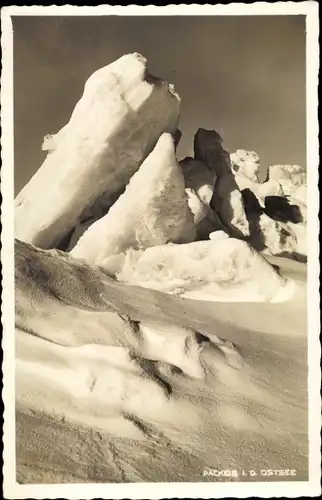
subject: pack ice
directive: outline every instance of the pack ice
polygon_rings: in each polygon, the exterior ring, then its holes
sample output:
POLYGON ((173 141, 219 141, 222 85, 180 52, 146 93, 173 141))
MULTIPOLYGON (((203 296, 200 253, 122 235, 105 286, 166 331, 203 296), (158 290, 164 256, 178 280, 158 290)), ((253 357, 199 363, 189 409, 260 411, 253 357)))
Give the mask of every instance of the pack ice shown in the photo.
POLYGON ((301 166, 270 166, 268 178, 262 183, 260 157, 256 152, 240 149, 229 154, 218 132, 199 127, 193 139, 193 157, 177 158, 180 98, 172 86, 148 74, 146 58, 133 52, 96 71, 85 83, 84 91, 67 124, 56 134, 45 136, 43 147, 48 153, 44 163, 15 200, 15 369, 17 482, 24 483, 206 481, 202 474, 205 464, 222 469, 267 469, 267 463, 284 470, 286 457, 298 472, 296 480, 308 480, 306 318, 306 175, 301 166))
POLYGON ((179 116, 180 100, 173 88, 161 80, 151 76, 147 71, 147 60, 139 54, 135 53, 126 55, 109 65, 98 70, 87 79, 82 97, 76 105, 69 121, 56 135, 44 141, 44 146, 49 152, 43 164, 15 200, 15 233, 18 238, 43 248, 55 247, 67 233, 75 227, 82 217, 83 212, 91 212, 91 207, 97 203, 101 203, 101 211, 109 207, 109 199, 125 187, 142 162, 152 150, 160 136, 164 132, 175 132, 179 116))
POLYGON ((175 157, 175 148, 173 139, 170 134, 162 134, 154 149, 142 164, 139 170, 132 178, 123 194, 105 216, 88 228, 71 252, 74 257, 83 258, 90 262, 100 264, 104 259, 125 252, 128 248, 137 249, 145 248, 169 242, 182 242, 193 241, 195 237, 195 227, 192 213, 189 207, 185 189, 184 177, 175 157))

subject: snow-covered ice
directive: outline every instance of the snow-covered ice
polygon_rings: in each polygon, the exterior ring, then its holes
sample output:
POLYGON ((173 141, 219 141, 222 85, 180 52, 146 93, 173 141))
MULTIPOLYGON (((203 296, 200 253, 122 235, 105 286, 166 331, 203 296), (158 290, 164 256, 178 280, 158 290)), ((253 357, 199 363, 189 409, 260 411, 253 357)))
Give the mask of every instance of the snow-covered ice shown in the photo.
POLYGON ((216 178, 211 205, 213 211, 219 215, 220 219, 232 236, 249 236, 249 224, 245 212, 241 193, 231 168, 230 155, 223 148, 222 143, 222 139, 216 131, 212 130, 208 130, 200 128, 195 134, 194 141, 195 159, 199 160, 206 164, 210 171, 216 174, 216 178))
POLYGON ((238 149, 235 153, 230 154, 231 166, 232 170, 237 173, 249 179, 254 182, 259 182, 260 164, 260 160, 259 155, 255 152, 242 149, 238 149))
POLYGON ((213 191, 216 178, 215 172, 209 170, 206 165, 202 162, 189 157, 187 157, 179 162, 179 164, 182 169, 184 177, 189 206, 194 216, 194 220, 195 224, 200 223, 208 214, 211 209, 210 204, 213 195, 213 191))
MULTIPOLYGON (((152 247, 142 252, 129 252, 121 262, 121 267, 115 276, 123 283, 139 285, 145 287, 199 300, 236 302, 255 301, 261 301, 265 302, 274 301, 277 295, 284 296, 289 299, 292 294, 292 286, 290 282, 283 280, 269 263, 244 241, 223 237, 213 240, 196 242, 184 245, 167 245, 152 247), (280 294, 281 287, 286 290, 285 294, 280 294)), ((101 268, 104 269, 104 261, 101 268)))
POLYGON ((143 163, 137 173, 133 176, 124 193, 112 207, 107 215, 92 225, 83 235, 71 252, 74 257, 85 259, 89 262, 98 264, 107 259, 126 251, 131 248, 140 249, 169 242, 184 242, 193 241, 195 237, 195 227, 192 214, 188 205, 184 177, 176 159, 173 139, 170 134, 163 134, 154 149, 143 163))
POLYGON ((123 56, 111 64, 98 70, 90 76, 85 85, 83 95, 76 105, 69 121, 56 135, 45 140, 43 146, 49 153, 42 166, 17 196, 15 202, 15 235, 20 239, 43 248, 55 247, 69 231, 77 225, 85 209, 90 210, 96 202, 109 206, 109 197, 120 191, 124 187, 152 149, 163 132, 175 133, 179 115, 180 99, 171 86, 147 73, 147 60, 142 55, 135 53, 123 56))
POLYGON ((283 191, 285 195, 293 195, 294 192, 296 192, 298 188, 306 184, 306 170, 302 166, 298 165, 284 164, 286 165, 273 165, 269 166, 268 171, 268 176, 270 180, 277 180, 281 184, 283 191))

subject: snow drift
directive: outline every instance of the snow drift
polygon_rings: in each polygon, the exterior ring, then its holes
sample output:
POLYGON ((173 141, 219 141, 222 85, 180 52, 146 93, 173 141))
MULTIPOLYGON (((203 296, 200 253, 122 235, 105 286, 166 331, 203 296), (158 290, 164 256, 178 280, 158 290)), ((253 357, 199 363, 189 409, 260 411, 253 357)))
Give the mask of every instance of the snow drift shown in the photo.
MULTIPOLYGON (((108 286, 114 284, 97 269, 93 269, 62 252, 54 251, 46 252, 16 240, 16 318, 17 394, 18 402, 34 407, 40 404, 55 414, 68 413, 63 400, 53 406, 51 399, 43 401, 34 393, 34 400, 30 395, 37 387, 26 389, 25 384, 28 378, 40 377, 44 385, 67 394, 77 401, 77 407, 92 409, 92 419, 98 411, 111 416, 157 414, 167 403, 171 389, 158 371, 165 366, 176 368, 189 377, 200 379, 205 377, 200 355, 204 343, 196 331, 190 328, 168 324, 161 320, 156 322, 148 319, 141 321, 131 320, 126 312, 110 301, 108 286)), ((72 411, 72 419, 78 419, 72 411)))
POLYGON ((15 203, 15 233, 17 238, 44 248, 55 247, 69 231, 73 229, 82 218, 83 211, 85 219, 93 210, 101 215, 108 209, 116 194, 123 189, 142 162, 151 151, 163 132, 175 132, 179 115, 180 99, 171 86, 147 73, 147 60, 139 54, 127 54, 109 65, 100 69, 90 76, 85 85, 83 95, 75 107, 69 122, 55 135, 45 139, 43 148, 50 151, 42 166, 17 197, 15 203))
MULTIPOLYGON (((141 252, 127 252, 120 262, 122 266, 120 270, 116 272, 116 278, 124 283, 139 285, 145 287, 199 300, 241 302, 253 301, 271 302, 289 299, 293 292, 293 283, 282 278, 269 263, 245 242, 235 239, 223 237, 214 241, 203 241, 182 245, 166 245, 153 247, 141 252)), ((104 260, 101 267, 104 269, 104 260)))
MULTIPOLYGON (((17 481, 21 483, 175 481, 207 481, 202 472, 205 466, 222 469, 233 468, 238 471, 238 481, 244 481, 241 471, 256 463, 259 468, 267 468, 268 460, 278 469, 286 467, 285 455, 297 471, 296 480, 307 479, 307 428, 305 316, 304 288, 299 287, 296 296, 284 304, 246 304, 194 302, 138 287, 124 285, 108 278, 98 269, 59 251, 42 251, 24 243, 16 241, 16 385, 17 443, 17 481)), ((305 280, 300 264, 285 267, 294 279, 305 280)), ((274 261, 283 268, 283 259, 274 261)))

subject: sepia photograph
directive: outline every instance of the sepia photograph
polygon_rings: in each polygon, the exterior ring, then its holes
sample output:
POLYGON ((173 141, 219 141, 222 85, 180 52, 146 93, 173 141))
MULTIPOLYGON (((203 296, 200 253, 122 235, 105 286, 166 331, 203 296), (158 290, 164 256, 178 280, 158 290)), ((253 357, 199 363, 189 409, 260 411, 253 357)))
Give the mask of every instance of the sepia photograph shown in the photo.
POLYGON ((4 440, 4 493, 6 498, 205 498, 259 496, 320 496, 320 471, 320 358, 318 204, 318 3, 309 1, 198 6, 3 7, 2 12, 1 139, 2 153, 2 284, 4 440))

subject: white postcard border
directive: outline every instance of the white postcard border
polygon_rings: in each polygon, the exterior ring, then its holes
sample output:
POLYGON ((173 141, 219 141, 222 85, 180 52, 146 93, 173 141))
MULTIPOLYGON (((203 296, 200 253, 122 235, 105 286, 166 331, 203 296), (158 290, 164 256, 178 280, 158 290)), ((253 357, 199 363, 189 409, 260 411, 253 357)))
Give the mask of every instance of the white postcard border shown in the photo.
POLYGON ((93 7, 85 6, 11 6, 2 8, 1 14, 2 34, 1 38, 2 50, 1 100, 2 152, 1 192, 3 197, 2 208, 2 243, 1 258, 3 267, 2 276, 2 311, 3 335, 2 346, 4 354, 3 367, 4 436, 3 469, 5 498, 58 498, 79 499, 102 498, 109 499, 128 498, 135 499, 188 498, 220 498, 224 497, 245 498, 252 496, 267 498, 274 496, 281 497, 320 496, 320 430, 321 426, 320 367, 321 349, 319 339, 320 326, 319 313, 319 222, 317 216, 319 208, 318 171, 319 158, 318 147, 318 92, 319 50, 318 39, 319 33, 318 2, 308 1, 304 2, 278 2, 274 3, 258 2, 251 4, 233 3, 225 5, 169 5, 164 7, 148 6, 114 6, 102 5, 93 7), (11 16, 51 15, 78 16, 111 15, 183 15, 187 16, 212 15, 226 16, 231 15, 245 16, 254 15, 298 15, 306 15, 307 41, 306 53, 307 57, 306 69, 308 197, 310 201, 308 208, 309 251, 308 256, 308 348, 309 370, 309 482, 215 483, 142 483, 120 484, 63 484, 21 485, 16 482, 15 448, 14 345, 13 339, 14 323, 14 245, 13 212, 14 187, 13 180, 14 163, 13 146, 13 40, 11 16))

